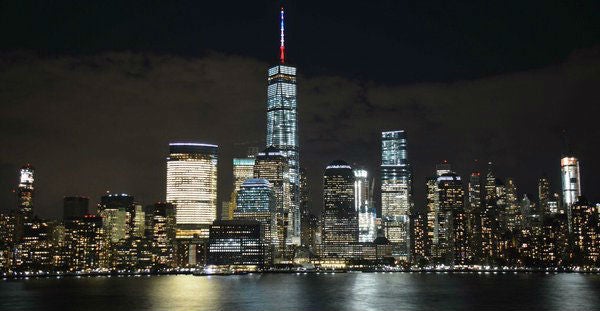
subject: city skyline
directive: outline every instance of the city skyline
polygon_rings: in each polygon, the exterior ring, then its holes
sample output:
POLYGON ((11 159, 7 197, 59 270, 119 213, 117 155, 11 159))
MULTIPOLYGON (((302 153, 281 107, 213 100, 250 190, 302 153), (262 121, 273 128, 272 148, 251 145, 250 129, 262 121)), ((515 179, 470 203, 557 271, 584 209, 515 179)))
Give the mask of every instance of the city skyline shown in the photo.
MULTIPOLYGON (((12 70, 5 71, 7 81, 21 81, 25 64, 34 64, 48 79, 66 71, 66 80, 56 80, 55 87, 29 88, 27 83, 8 88, 2 95, 10 108, 22 92, 29 94, 21 104, 29 118, 15 135, 2 138, 13 152, 3 154, 0 177, 2 189, 1 208, 14 207, 14 173, 23 163, 32 163, 38 171, 40 191, 36 194, 36 212, 45 217, 59 217, 62 196, 80 195, 90 197, 92 206, 105 191, 130 193, 144 203, 163 201, 164 193, 163 169, 166 143, 185 139, 210 142, 220 145, 218 202, 229 199, 231 180, 231 158, 243 156, 247 146, 264 146, 264 68, 279 61, 279 53, 269 52, 270 57, 254 59, 240 50, 236 53, 219 51, 181 62, 177 56, 169 57, 150 49, 146 52, 125 53, 100 51, 96 54, 49 58, 41 54, 14 51, 5 54, 10 61, 1 64, 12 70), (168 72, 175 72, 188 66, 192 73, 177 77, 198 87, 195 97, 177 96, 167 100, 165 94, 177 94, 186 88, 169 89, 168 72), (251 85, 252 91, 239 87, 209 91, 201 85, 224 79, 214 74, 244 67, 239 78, 227 75, 227 81, 251 85), (66 94, 65 83, 81 74, 82 87, 101 99, 111 96, 119 106, 104 100, 97 102, 75 90, 66 94), (157 75, 163 79, 157 101, 139 92, 152 84, 133 85, 134 78, 143 81, 157 75), (218 116, 226 114, 219 107, 233 101, 244 115, 230 111, 233 122, 218 116), (71 116, 72 122, 60 119, 71 115, 73 110, 88 117, 96 112, 89 125, 71 116), (36 107, 47 101, 52 108, 49 115, 57 119, 44 120, 36 107), (166 117, 166 128, 148 135, 144 129, 160 123, 159 115, 166 117), (111 85, 116 81, 124 82, 139 99, 111 85), (250 94, 241 101, 226 94, 231 91, 235 94, 250 94), (109 87, 97 93, 92 86, 108 83, 109 87), (48 139, 45 133, 57 133, 55 139, 48 139), (120 154, 109 153, 108 149, 123 150, 120 154), (204 100, 207 94, 221 99, 204 100), (208 116, 221 121, 216 123, 208 122, 208 116), (48 149, 45 153, 34 152, 37 148, 48 149), (157 114, 139 114, 146 109, 157 114), (91 68, 104 68, 94 74, 91 68), (112 135, 107 126, 114 128, 112 135)), ((301 131, 300 142, 312 188, 311 207, 314 212, 321 210, 322 180, 320 172, 332 159, 341 158, 354 165, 365 166, 378 183, 378 137, 381 131, 403 129, 409 134, 415 204, 420 210, 425 208, 425 179, 432 166, 447 159, 464 179, 472 171, 475 158, 481 163, 494 162, 501 178, 515 178, 520 193, 536 194, 537 179, 545 173, 549 178, 554 191, 559 191, 560 173, 556 168, 562 153, 562 131, 566 129, 559 117, 567 102, 581 112, 581 121, 566 128, 572 148, 581 163, 582 191, 593 202, 597 201, 598 170, 596 160, 598 151, 591 140, 599 130, 592 125, 593 105, 593 82, 599 75, 581 68, 596 65, 598 61, 593 46, 571 48, 571 56, 541 65, 544 69, 532 69, 527 66, 490 77, 484 74, 466 81, 459 74, 447 84, 439 84, 440 78, 433 78, 423 84, 386 82, 373 73, 358 79, 339 71, 331 76, 316 72, 300 57, 305 50, 294 27, 304 15, 291 17, 289 59, 306 66, 307 75, 299 78, 300 116, 301 131), (561 96, 554 96, 552 87, 537 85, 534 78, 565 86, 561 96), (445 113, 451 119, 466 112, 480 117, 466 122, 446 122, 445 113), (514 87, 524 93, 509 95, 514 87), (443 99, 446 95, 460 98, 454 101, 443 99), (531 91, 523 90, 523 85, 531 86, 531 91), (496 114, 508 116, 496 120, 496 114), (486 103, 478 107, 472 106, 478 102, 486 103)), ((2 134, 16 133, 9 127, 23 120, 12 111, 3 110, 4 125, 10 128, 2 134)), ((279 31, 270 31, 268 36, 272 45, 279 44, 279 31)), ((270 18, 268 29, 275 29, 278 22, 270 18)), ((293 5, 291 10, 303 11, 293 5)))
POLYGON ((278 1, 233 3, 182 1, 135 3, 108 0, 67 3, 24 0, 0 4, 0 143, 0 303, 0 309, 175 310, 431 310, 527 309, 554 310, 592 310, 600 304, 600 155, 598 118, 600 111, 600 6, 592 1, 474 3, 374 1, 278 1))

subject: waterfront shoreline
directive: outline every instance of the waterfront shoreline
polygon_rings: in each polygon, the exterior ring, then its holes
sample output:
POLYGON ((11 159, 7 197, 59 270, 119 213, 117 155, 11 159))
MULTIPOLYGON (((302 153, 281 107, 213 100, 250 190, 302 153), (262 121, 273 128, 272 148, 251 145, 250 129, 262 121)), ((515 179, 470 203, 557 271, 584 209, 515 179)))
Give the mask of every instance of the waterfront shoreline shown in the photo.
POLYGON ((587 274, 600 274, 600 270, 591 271, 587 270, 561 269, 556 270, 536 269, 508 269, 504 270, 496 269, 485 269, 481 270, 469 269, 419 269, 415 270, 409 269, 403 269, 399 270, 318 270, 296 271, 292 270, 272 271, 255 271, 224 273, 206 273, 194 271, 143 272, 122 272, 66 273, 33 274, 21 275, 2 275, 2 281, 54 278, 111 277, 130 277, 153 276, 184 275, 188 275, 204 277, 211 276, 235 276, 261 274, 314 274, 318 275, 323 274, 352 274, 356 273, 383 274, 403 273, 426 274, 483 274, 487 275, 492 274, 587 274))

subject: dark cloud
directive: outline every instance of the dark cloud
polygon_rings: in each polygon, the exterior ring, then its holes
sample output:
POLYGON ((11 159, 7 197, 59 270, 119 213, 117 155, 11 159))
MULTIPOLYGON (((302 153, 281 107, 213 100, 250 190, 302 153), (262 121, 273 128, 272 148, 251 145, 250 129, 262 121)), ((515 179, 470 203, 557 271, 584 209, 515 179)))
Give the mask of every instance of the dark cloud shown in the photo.
MULTIPOLYGON (((266 71, 268 64, 252 58, 216 53, 197 58, 155 53, 107 52, 75 56, 41 56, 35 53, 13 52, 0 56, 0 140, 3 150, 0 156, 1 208, 10 208, 15 204, 11 191, 17 180, 17 168, 24 163, 32 163, 37 169, 36 211, 43 216, 60 216, 62 196, 75 194, 88 195, 95 201, 106 190, 131 193, 145 204, 164 199, 166 155, 168 141, 190 139, 219 144, 219 200, 228 200, 231 187, 231 157, 244 154, 247 146, 264 145, 265 123, 266 71)), ((579 51, 564 63, 539 69, 451 83, 383 84, 374 80, 356 79, 333 75, 301 75, 299 79, 299 121, 301 144, 301 162, 307 167, 313 191, 313 209, 320 209, 320 190, 322 170, 327 163, 338 158, 367 167, 375 173, 379 162, 380 130, 407 129, 409 141, 409 156, 413 165, 418 206, 422 205, 425 177, 432 174, 436 163, 444 159, 451 161, 459 173, 466 176, 474 166, 473 159, 496 162, 500 176, 515 177, 523 192, 535 192, 535 179, 545 172, 552 177, 558 191, 558 162, 561 152, 561 131, 567 128, 573 148, 582 160, 584 192, 595 200, 600 199, 595 191, 600 186, 598 138, 600 134, 597 124, 600 72, 600 58, 597 49, 579 51)))

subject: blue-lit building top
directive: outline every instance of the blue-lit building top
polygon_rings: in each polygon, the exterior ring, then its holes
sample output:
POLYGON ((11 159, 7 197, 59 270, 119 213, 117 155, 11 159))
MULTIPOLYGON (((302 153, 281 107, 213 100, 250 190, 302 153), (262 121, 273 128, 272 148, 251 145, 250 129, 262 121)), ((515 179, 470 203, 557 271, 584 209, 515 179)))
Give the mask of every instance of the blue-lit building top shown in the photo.
POLYGON ((236 206, 236 213, 248 213, 265 212, 269 213, 275 211, 275 200, 273 188, 268 180, 260 178, 251 178, 243 182, 238 192, 236 206))

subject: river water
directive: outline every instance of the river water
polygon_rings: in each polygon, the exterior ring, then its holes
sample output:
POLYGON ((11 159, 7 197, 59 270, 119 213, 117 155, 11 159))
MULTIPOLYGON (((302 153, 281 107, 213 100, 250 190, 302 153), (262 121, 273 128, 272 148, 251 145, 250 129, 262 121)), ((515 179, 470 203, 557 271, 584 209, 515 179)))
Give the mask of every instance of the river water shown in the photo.
POLYGON ((234 276, 212 276, 206 277, 186 275, 126 277, 71 277, 0 281, 0 310, 93 310, 106 311, 129 310, 460 310, 600 310, 600 275, 574 274, 530 274, 414 273, 337 273, 333 274, 258 274, 234 276))

